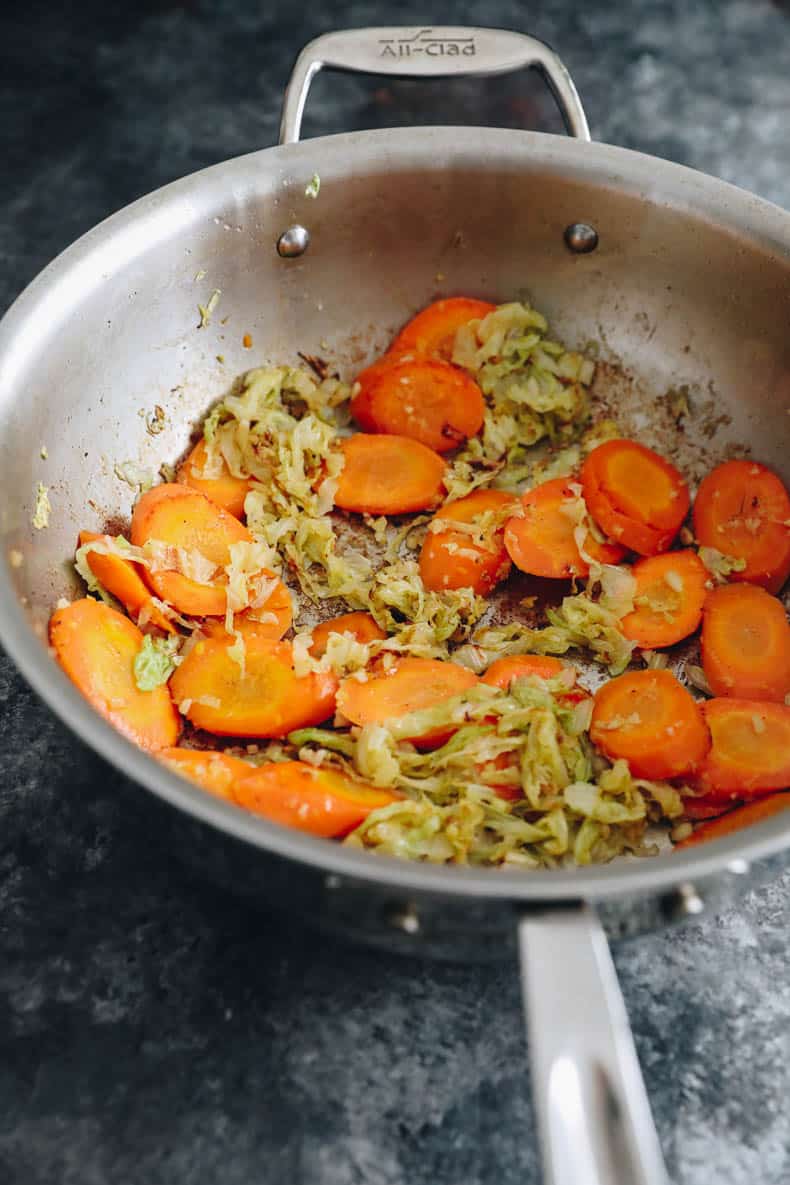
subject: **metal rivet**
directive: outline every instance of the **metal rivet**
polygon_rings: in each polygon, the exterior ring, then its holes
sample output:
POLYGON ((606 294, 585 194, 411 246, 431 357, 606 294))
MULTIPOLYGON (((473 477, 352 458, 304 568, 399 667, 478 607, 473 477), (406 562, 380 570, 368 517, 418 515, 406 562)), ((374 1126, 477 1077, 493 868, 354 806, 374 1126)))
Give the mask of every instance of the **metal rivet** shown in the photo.
POLYGON ((748 874, 750 870, 750 865, 744 858, 736 858, 728 863, 727 867, 729 872, 739 876, 748 874))
POLYGON ((589 253, 596 249, 599 241, 598 232, 591 225, 579 222, 568 225, 564 232, 564 240, 569 250, 574 253, 579 254, 589 253))
POLYGON ((690 916, 695 916, 700 914, 704 909, 704 903, 695 886, 690 883, 686 883, 679 886, 678 891, 677 903, 678 913, 690 916))
POLYGON ((277 242, 277 250, 279 255, 284 258, 295 258, 301 256, 308 248, 310 241, 310 233, 305 227, 299 224, 295 224, 286 229, 280 236, 277 242))
POLYGON ((385 911, 385 918, 388 924, 410 935, 418 933, 420 929, 420 920, 415 907, 410 903, 403 906, 395 906, 385 911))

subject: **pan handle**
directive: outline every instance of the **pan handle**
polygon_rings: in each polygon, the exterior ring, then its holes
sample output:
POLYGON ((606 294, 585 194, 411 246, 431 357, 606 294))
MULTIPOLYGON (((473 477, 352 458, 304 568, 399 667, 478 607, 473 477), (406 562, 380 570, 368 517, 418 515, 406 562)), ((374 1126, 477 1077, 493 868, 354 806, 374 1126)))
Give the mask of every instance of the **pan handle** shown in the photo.
POLYGON ((558 104, 569 134, 587 142, 591 138, 584 110, 572 79, 562 61, 545 43, 521 33, 477 27, 372 27, 334 32, 323 35, 308 43, 297 58, 284 94, 280 131, 280 144, 298 142, 304 109, 312 79, 322 69, 402 77, 432 78, 497 75, 532 66, 541 70, 558 104))
POLYGON ((528 1020, 533 1086, 544 1164, 544 1185, 668 1185, 668 1179, 611 954, 597 915, 588 906, 569 906, 525 915, 519 923, 519 943, 525 1008, 528 1020))

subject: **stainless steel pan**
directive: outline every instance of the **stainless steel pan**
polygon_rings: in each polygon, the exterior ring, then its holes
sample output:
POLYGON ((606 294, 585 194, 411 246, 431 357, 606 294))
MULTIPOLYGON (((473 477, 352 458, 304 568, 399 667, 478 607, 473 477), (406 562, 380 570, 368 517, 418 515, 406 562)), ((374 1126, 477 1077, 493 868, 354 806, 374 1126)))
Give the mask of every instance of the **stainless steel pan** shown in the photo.
POLYGON ((654 158, 590 142, 583 111, 567 73, 548 47, 518 34, 476 29, 368 29, 322 37, 300 55, 284 104, 282 145, 216 166, 151 194, 96 228, 57 259, 22 295, 0 325, 0 482, 4 563, 0 575, 0 637, 26 677, 66 724, 170 807, 162 812, 180 852, 222 882, 368 940, 459 957, 495 955, 520 944, 547 1180, 559 1185, 655 1185, 666 1177, 603 932, 626 933, 698 910, 733 891, 755 860, 790 843, 790 813, 700 850, 593 868, 529 874, 400 864, 279 828, 203 794, 130 745, 91 710, 55 665, 46 648, 46 622, 55 599, 76 589, 67 564, 78 528, 122 523, 131 499, 113 467, 128 459, 154 468, 185 449, 193 421, 252 359, 296 360, 296 350, 327 354, 350 370, 372 356, 411 312, 441 291, 506 298, 528 289, 568 343, 601 342, 598 393, 641 438, 668 446, 667 392, 688 390, 694 412, 671 446, 691 472, 733 449, 746 448, 790 478, 790 338, 790 215, 726 184, 654 158), (298 143, 299 123, 310 79, 320 67, 421 76, 499 72, 536 64, 552 86, 573 138, 488 129, 424 128, 351 134, 298 143), (53 510, 49 529, 35 531, 30 520, 38 481, 49 487, 53 510), (199 328, 198 309, 215 289, 222 292, 209 325, 199 328), (167 412, 164 432, 150 436, 147 418, 157 404, 167 412), (316 172, 322 180, 317 200, 304 192, 316 172))

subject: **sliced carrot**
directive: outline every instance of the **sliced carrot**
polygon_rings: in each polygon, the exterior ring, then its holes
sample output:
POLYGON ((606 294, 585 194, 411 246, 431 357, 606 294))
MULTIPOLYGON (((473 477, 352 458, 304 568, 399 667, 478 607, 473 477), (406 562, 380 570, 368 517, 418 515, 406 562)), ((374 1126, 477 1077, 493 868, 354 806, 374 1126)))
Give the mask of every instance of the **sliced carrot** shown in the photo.
POLYGON ((716 698, 703 704, 704 717, 711 734, 711 750, 699 769, 695 784, 704 794, 716 794, 725 797, 751 798, 770 791, 783 790, 790 787, 790 707, 783 704, 728 698, 716 698))
POLYGON ((396 336, 388 350, 390 354, 400 354, 412 351, 419 355, 442 358, 447 361, 451 360, 457 330, 469 321, 481 319, 496 309, 495 305, 485 301, 464 297, 454 297, 437 301, 428 306, 411 319, 396 336))
POLYGON ((363 611, 355 611, 323 622, 311 630, 312 640, 310 654, 319 659, 325 653, 329 637, 333 634, 351 634, 360 644, 384 639, 388 636, 379 626, 371 614, 363 611))
POLYGON ((338 838, 347 834, 360 824, 372 811, 396 801, 397 796, 388 791, 357 782, 334 769, 323 769, 298 761, 264 764, 246 778, 234 784, 233 799, 239 806, 281 824, 325 838, 338 838))
POLYGON ((639 561, 631 568, 636 584, 633 611, 621 619, 620 628, 622 633, 642 648, 659 648, 673 645, 694 632, 700 623, 710 578, 709 573, 695 551, 689 549, 652 556, 639 561))
POLYGON ((251 631, 243 636, 244 671, 231 650, 236 639, 211 637, 198 641, 171 677, 171 691, 182 712, 196 726, 217 735, 279 737, 295 729, 320 723, 333 713, 337 679, 330 673, 297 677, 294 671, 292 649, 289 643, 277 642, 251 631))
MULTIPOLYGON (((149 589, 142 577, 140 566, 115 554, 105 554, 89 551, 86 555, 86 561, 93 574, 110 594, 123 604, 129 614, 136 620, 142 615, 145 624, 151 624, 167 632, 175 632, 174 627, 167 617, 155 606, 149 589)), ((79 547, 102 540, 112 542, 112 537, 82 530, 79 535, 79 547)))
MULTIPOLYGON (((504 541, 509 555, 519 569, 534 575, 558 579, 588 575, 589 565, 581 556, 574 534, 577 524, 573 514, 578 501, 578 492, 574 492, 573 483, 566 478, 556 478, 539 485, 522 495, 520 511, 505 526, 504 541)), ((613 543, 599 543, 589 531, 583 543, 585 552, 601 563, 617 563, 625 554, 623 547, 613 543)))
POLYGON ((152 540, 186 552, 196 552, 216 568, 208 582, 194 580, 174 568, 147 573, 146 578, 156 594, 176 607, 180 612, 198 616, 219 616, 225 613, 227 576, 221 569, 230 562, 230 545, 239 542, 253 542, 252 535, 237 519, 211 501, 203 494, 186 486, 173 483, 153 488, 141 496, 134 508, 131 529, 131 541, 139 547, 152 540))
POLYGON ((727 812, 695 829, 691 835, 674 846, 678 849, 683 849, 724 837, 782 812, 790 807, 790 792, 770 795, 727 812))
POLYGON ((289 629, 294 610, 288 590, 280 579, 263 569, 261 574, 276 579, 277 583, 269 598, 261 609, 249 610, 233 615, 233 628, 230 634, 225 630, 225 617, 207 617, 200 628, 207 638, 219 638, 232 643, 238 634, 242 634, 245 641, 253 635, 259 638, 267 638, 273 642, 278 642, 289 629))
POLYGON ((696 497, 693 516, 695 535, 700 542, 725 554, 746 561, 743 571, 732 573, 729 579, 761 585, 774 593, 778 592, 790 574, 790 498, 780 478, 765 466, 748 460, 735 460, 719 465, 702 480, 696 497))
MULTIPOLYGON (((413 712, 433 707, 467 690, 478 682, 477 678, 470 670, 450 661, 408 657, 395 661, 389 669, 364 681, 351 677, 342 681, 337 698, 337 710, 354 724, 361 725, 398 718, 413 712)), ((424 745, 439 744, 455 731, 445 727, 431 730, 416 738, 408 738, 424 745)))
POLYGON ((177 482, 199 491, 230 514, 239 519, 244 518, 244 503, 251 486, 249 479, 233 477, 223 458, 219 458, 220 473, 215 477, 202 477, 207 461, 207 445, 202 437, 177 470, 177 482))
MULTIPOLYGON (((264 591, 270 586, 269 582, 275 582, 265 601, 257 608, 242 611, 234 615, 233 627, 233 636, 240 632, 245 638, 252 634, 277 641, 281 639, 291 626, 293 613, 293 604, 288 589, 277 576, 266 569, 261 569, 259 575, 264 591)), ((206 636, 233 639, 226 631, 224 618, 218 619, 207 618, 201 627, 206 636)))
POLYGON ((640 554, 651 555, 667 549, 680 528, 690 506, 688 487, 680 472, 668 461, 652 450, 634 441, 619 439, 605 442, 593 450, 586 459, 582 468, 581 478, 585 499, 591 515, 608 536, 640 554))
POLYGON ((534 655, 523 656, 508 656, 495 660, 481 677, 483 683, 507 690, 514 679, 528 677, 536 677, 549 680, 569 671, 575 681, 575 670, 557 657, 534 655))
POLYGON ((487 786, 505 801, 515 802, 524 797, 523 790, 520 781, 520 769, 517 750, 500 753, 496 758, 480 763, 476 767, 477 775, 482 783, 487 786), (512 773, 517 772, 519 776, 517 783, 511 780, 498 782, 496 777, 505 771, 512 773))
POLYGON ((401 514, 431 508, 443 500, 445 463, 438 454, 419 442, 407 437, 394 435, 358 433, 343 441, 341 446, 345 463, 339 476, 335 504, 341 509, 373 514, 401 514))
POLYGON ((144 693, 137 688, 133 668, 134 660, 143 645, 143 634, 132 621, 107 605, 88 597, 55 611, 50 619, 49 636, 56 658, 67 675, 96 710, 130 740, 147 749, 154 750, 175 745, 180 731, 180 720, 167 688, 162 685, 144 693))
POLYGON ((679 776, 700 767, 710 746, 710 738, 701 710, 689 693, 669 671, 657 669, 626 673, 605 683, 595 695, 590 733, 593 743, 610 759, 625 758, 634 776, 661 779, 679 776))
POLYGON ((232 791, 234 784, 249 776, 255 767, 242 759, 217 751, 205 751, 174 747, 161 750, 156 755, 164 763, 211 794, 230 801, 234 801, 232 791))
MULTIPOLYGON (((684 815, 691 820, 699 821, 717 817, 730 808, 730 803, 720 796, 702 794, 693 796, 687 795, 683 797, 683 805, 684 815)), ((738 805, 740 800, 733 798, 732 805, 738 805)))
POLYGON ((710 593, 705 603, 701 641, 701 650, 703 670, 714 695, 783 703, 790 690, 790 629, 783 604, 760 586, 745 584, 732 584, 718 587, 710 593))
POLYGON ((466 372, 445 362, 422 358, 387 356, 357 375, 351 406, 351 414, 365 431, 399 435, 417 440, 440 454, 457 448, 469 437, 477 434, 483 425, 484 403, 481 389, 466 372))
MULTIPOLYGON (((487 595, 497 583, 507 577, 511 566, 509 557, 504 545, 504 522, 500 517, 498 522, 485 536, 483 546, 465 531, 450 528, 437 531, 429 529, 422 547, 420 558, 420 573, 425 587, 431 590, 440 590, 470 587, 479 595, 487 595)), ((514 496, 501 491, 489 490, 477 490, 464 497, 445 505, 437 513, 430 528, 446 523, 474 524, 481 516, 490 512, 500 512, 517 503, 514 496)))

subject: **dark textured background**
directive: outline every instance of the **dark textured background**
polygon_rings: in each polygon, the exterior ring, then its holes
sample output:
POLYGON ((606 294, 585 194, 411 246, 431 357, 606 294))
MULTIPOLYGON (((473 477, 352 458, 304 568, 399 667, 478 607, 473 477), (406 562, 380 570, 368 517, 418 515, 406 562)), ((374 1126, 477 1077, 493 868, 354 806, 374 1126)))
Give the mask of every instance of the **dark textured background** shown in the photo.
MULTIPOLYGON (((67 734, 26 688, 7 661, 0 660, 0 994, 0 1182, 24 1185, 251 1185, 512 1185, 538 1181, 516 968, 436 966, 347 948, 250 909, 187 877, 151 824, 138 792, 67 734)), ((0 27, 0 304, 3 308, 46 261, 92 224, 145 191, 205 165, 273 142, 287 68, 303 41, 334 26, 426 21, 424 5, 352 1, 317 6, 257 1, 119 5, 83 0, 69 16, 48 2, 3 6, 0 27)), ((673 1180, 682 1185, 785 1185, 790 1179, 788 873, 726 915, 621 947, 615 954, 673 1180)), ((790 207, 790 23, 786 7, 763 0, 534 1, 482 0, 475 4, 434 4, 431 20, 503 25, 532 32, 558 47, 576 78, 596 137, 695 165, 790 207)), ((538 82, 525 78, 436 86, 321 77, 305 128, 309 134, 391 123, 482 122, 557 128, 538 82)))

